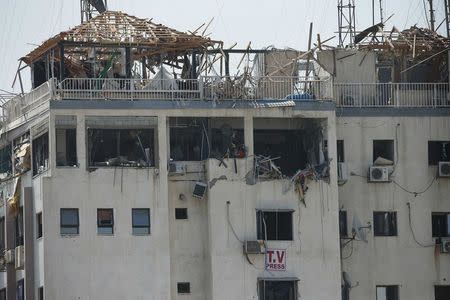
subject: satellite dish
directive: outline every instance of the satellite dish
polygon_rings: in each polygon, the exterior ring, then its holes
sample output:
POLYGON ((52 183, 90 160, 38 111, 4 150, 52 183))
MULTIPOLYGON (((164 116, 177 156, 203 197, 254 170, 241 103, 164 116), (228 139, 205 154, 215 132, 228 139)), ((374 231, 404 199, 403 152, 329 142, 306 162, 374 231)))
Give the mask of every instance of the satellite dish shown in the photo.
POLYGON ((344 271, 342 273, 342 277, 344 282, 344 286, 347 288, 351 288, 352 284, 351 286, 351 279, 348 273, 344 271))
POLYGON ((360 240, 367 242, 365 230, 363 229, 368 228, 362 226, 361 222, 356 214, 353 215, 352 231, 353 235, 357 237, 360 240))

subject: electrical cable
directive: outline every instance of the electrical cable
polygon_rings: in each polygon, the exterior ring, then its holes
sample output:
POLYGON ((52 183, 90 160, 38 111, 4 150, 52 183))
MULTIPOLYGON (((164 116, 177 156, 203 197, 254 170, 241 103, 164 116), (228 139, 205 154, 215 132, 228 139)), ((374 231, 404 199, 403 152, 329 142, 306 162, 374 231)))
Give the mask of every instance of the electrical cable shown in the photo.
POLYGON ((437 178, 437 176, 435 176, 424 190, 416 192, 408 190, 408 189, 404 187, 394 180, 391 180, 391 181, 404 191, 410 194, 414 195, 414 197, 418 197, 416 196, 423 194, 428 191, 436 180, 437 178))
POLYGON ((409 225, 414 241, 420 246, 425 248, 430 247, 435 247, 435 244, 431 245, 425 245, 421 243, 417 240, 414 232, 412 227, 411 212, 411 207, 410 202, 407 203, 408 209, 409 225))
POLYGON ((395 131, 395 156, 394 158, 395 162, 393 166, 393 169, 390 175, 394 174, 395 171, 399 160, 399 155, 398 138, 398 129, 400 125, 400 123, 399 122, 396 126, 395 131))
POLYGON ((232 231, 233 234, 237 240, 243 244, 244 243, 238 236, 233 227, 230 219, 229 208, 229 207, 231 203, 228 200, 227 205, 227 221, 229 226, 232 231))

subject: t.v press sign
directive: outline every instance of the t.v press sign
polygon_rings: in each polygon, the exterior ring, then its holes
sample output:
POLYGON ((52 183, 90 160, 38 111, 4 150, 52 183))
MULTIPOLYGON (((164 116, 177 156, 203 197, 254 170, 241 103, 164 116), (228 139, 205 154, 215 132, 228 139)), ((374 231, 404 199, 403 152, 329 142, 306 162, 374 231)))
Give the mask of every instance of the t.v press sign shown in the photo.
POLYGON ((286 250, 284 249, 266 249, 265 254, 265 269, 269 271, 286 271, 286 250))

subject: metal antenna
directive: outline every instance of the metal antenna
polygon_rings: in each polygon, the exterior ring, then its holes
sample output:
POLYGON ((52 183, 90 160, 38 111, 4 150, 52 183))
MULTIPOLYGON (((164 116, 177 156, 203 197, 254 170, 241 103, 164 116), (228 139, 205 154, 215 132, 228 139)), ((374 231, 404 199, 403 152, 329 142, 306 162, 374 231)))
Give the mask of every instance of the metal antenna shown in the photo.
POLYGON ((445 19, 446 23, 447 37, 449 37, 450 39, 450 1, 448 0, 444 0, 445 10, 445 19))
POLYGON ((354 46, 354 38, 356 34, 355 15, 355 0, 348 0, 348 4, 344 4, 344 0, 338 0, 338 24, 339 46, 344 47, 347 40, 349 46, 354 46))
POLYGON ((89 21, 92 17, 100 13, 107 11, 107 0, 80 0, 80 4, 81 22, 82 23, 85 21, 89 21))
POLYGON ((433 0, 427 0, 429 1, 430 9, 430 29, 433 31, 435 31, 435 19, 433 5, 433 0))
POLYGON ((380 14, 380 21, 383 25, 384 23, 383 9, 382 4, 383 6, 382 0, 379 0, 380 14))

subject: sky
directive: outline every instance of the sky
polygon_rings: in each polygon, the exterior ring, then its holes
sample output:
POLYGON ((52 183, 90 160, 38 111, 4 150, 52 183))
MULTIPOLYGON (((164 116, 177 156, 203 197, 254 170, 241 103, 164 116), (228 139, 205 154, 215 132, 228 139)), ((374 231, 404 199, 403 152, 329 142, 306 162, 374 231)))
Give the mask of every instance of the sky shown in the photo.
MULTIPOLYGON (((251 40, 253 50, 273 45, 278 48, 290 47, 301 50, 307 49, 309 25, 313 21, 313 38, 320 32, 322 41, 337 34, 337 0, 166 0, 161 1, 141 0, 108 0, 108 10, 119 10, 143 18, 153 18, 153 22, 159 23, 183 31, 193 30, 214 18, 208 30, 212 39, 224 41, 225 48, 237 43, 237 48, 246 48, 251 40)), ((19 58, 25 55, 48 38, 80 24, 80 0, 0 0, 1 21, 0 26, 0 89, 18 92, 20 88, 18 82, 12 87, 13 80, 19 63, 19 58)), ((390 29, 394 26, 401 30, 416 24, 428 28, 424 5, 428 5, 428 0, 382 0, 382 6, 385 18, 394 15, 386 24, 386 29, 390 29)), ((356 0, 356 30, 362 30, 372 25, 372 0, 356 0)), ((444 0, 434 0, 437 26, 444 18, 444 0)), ((30 86, 30 75, 26 70, 22 76, 26 91, 30 86)), ((380 21, 379 12, 380 0, 376 0, 376 22, 380 21)), ((442 24, 439 33, 444 34, 446 24, 442 24)), ((337 37, 327 44, 332 45, 337 44, 337 37)))

